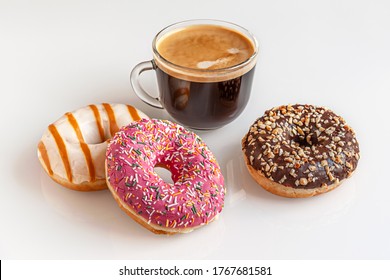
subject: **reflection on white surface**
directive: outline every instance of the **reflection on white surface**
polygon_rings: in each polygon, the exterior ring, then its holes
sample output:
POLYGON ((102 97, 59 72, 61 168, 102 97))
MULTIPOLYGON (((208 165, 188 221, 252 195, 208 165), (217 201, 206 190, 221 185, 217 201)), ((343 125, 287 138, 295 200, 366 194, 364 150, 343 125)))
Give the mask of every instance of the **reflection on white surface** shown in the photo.
MULTIPOLYGON (((41 190, 46 201, 52 209, 62 216, 70 220, 73 226, 76 227, 81 224, 87 224, 92 226, 101 232, 106 232, 107 240, 111 244, 115 257, 119 258, 136 259, 151 259, 157 257, 162 259, 177 258, 204 258, 216 251, 223 241, 225 233, 225 227, 223 217, 220 215, 218 219, 207 225, 188 234, 169 236, 154 234, 138 224, 129 217, 119 207, 108 190, 93 192, 79 192, 65 188, 52 181, 48 175, 42 170, 41 173, 41 190), (209 238, 204 238, 205 233, 209 238), (183 248, 183 250, 177 250, 177 248, 183 248)), ((169 181, 169 172, 162 168, 156 168, 160 175, 161 174, 164 179, 169 181)))
POLYGON ((254 181, 248 171, 244 161, 241 155, 233 155, 232 159, 227 162, 226 166, 229 191, 233 193, 229 197, 228 202, 232 204, 245 199, 245 207, 250 207, 249 211, 253 211, 257 213, 258 221, 268 224, 276 228, 281 228, 292 231, 306 231, 318 227, 337 222, 342 216, 346 214, 356 198, 356 183, 353 177, 347 180, 333 191, 318 196, 307 198, 300 198, 296 199, 280 197, 270 193, 265 190, 254 181))
POLYGON ((223 244, 225 240, 225 233, 226 233, 224 221, 222 217, 217 220, 190 233, 184 234, 178 234, 170 236, 153 234, 142 227, 122 213, 122 215, 116 215, 112 220, 110 224, 109 241, 113 248, 116 258, 133 259, 202 259, 206 258, 210 255, 217 253, 219 249, 223 244))
POLYGON ((234 160, 232 159, 233 160, 228 160, 226 163, 226 170, 225 183, 227 190, 227 197, 225 203, 226 205, 230 205, 246 199, 246 192, 242 187, 242 185, 240 181, 241 176, 236 173, 238 168, 239 168, 239 160, 235 159, 234 160))
POLYGON ((46 201, 51 207, 54 210, 61 215, 69 219, 77 221, 104 223, 108 221, 111 217, 110 210, 113 209, 111 201, 113 199, 110 192, 107 190, 92 192, 82 192, 71 190, 60 185, 55 182, 41 169, 41 187, 42 193, 46 201))

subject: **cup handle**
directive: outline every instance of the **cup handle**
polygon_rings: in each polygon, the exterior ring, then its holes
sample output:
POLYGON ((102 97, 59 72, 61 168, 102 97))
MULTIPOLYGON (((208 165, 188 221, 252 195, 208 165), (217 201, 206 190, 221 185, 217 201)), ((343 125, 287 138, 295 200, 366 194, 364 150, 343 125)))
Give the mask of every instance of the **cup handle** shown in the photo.
POLYGON ((153 61, 145 61, 136 65, 131 72, 130 77, 130 81, 133 89, 136 94, 141 100, 147 104, 156 108, 163 109, 163 107, 160 102, 158 98, 153 97, 143 89, 139 82, 139 75, 145 71, 151 70, 155 70, 155 65, 153 61))

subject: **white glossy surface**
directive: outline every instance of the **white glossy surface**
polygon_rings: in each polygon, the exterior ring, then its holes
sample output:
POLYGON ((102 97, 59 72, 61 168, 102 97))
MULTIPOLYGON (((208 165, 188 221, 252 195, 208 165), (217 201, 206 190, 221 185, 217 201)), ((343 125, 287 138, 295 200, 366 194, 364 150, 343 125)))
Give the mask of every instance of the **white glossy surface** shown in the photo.
MULTIPOLYGON (((388 171, 390 129, 388 123, 388 97, 390 90, 390 5, 387 1, 278 1, 180 1, 0 1, 0 80, 2 133, 0 149, 0 258, 109 259, 382 259, 390 259, 390 192, 388 171), (136 224, 119 209, 109 192, 81 193, 60 187, 45 174, 36 156, 36 145, 47 126, 66 112, 95 102, 130 103, 153 117, 168 117, 165 113, 141 103, 131 90, 128 77, 133 65, 152 57, 151 42, 155 33, 168 24, 191 18, 214 18, 235 22, 251 30, 258 38, 261 50, 250 102, 243 114, 234 122, 219 130, 199 133, 218 157, 227 185, 226 206, 219 220, 190 234, 169 237, 154 235, 136 224), (355 175, 339 188, 327 194, 307 199, 286 199, 268 193, 256 185, 246 170, 241 154, 240 141, 253 121, 267 109, 280 104, 301 102, 327 106, 344 117, 356 131, 361 149, 361 160, 355 175)), ((153 91, 155 87, 153 74, 144 74, 146 89, 153 91)))

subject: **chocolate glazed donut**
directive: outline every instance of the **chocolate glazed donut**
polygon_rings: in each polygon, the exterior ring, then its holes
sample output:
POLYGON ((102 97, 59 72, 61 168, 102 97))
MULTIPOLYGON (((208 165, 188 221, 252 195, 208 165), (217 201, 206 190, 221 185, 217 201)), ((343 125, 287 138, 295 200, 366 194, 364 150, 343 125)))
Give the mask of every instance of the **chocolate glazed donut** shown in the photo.
POLYGON ((305 197, 317 195, 332 190, 343 182, 346 178, 350 177, 357 166, 359 158, 359 146, 352 128, 347 125, 344 119, 326 108, 300 104, 276 107, 265 112, 265 114, 254 122, 249 131, 242 140, 242 148, 248 169, 255 180, 268 191, 281 196, 290 197, 305 197))

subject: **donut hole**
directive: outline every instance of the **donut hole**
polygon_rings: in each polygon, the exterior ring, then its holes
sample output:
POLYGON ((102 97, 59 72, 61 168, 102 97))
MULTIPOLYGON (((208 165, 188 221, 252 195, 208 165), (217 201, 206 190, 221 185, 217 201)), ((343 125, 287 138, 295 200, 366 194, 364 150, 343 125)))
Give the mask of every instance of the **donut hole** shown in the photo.
POLYGON ((318 139, 316 133, 308 133, 310 134, 301 135, 297 135, 293 138, 294 142, 298 143, 302 148, 314 146, 318 144, 318 139))
POLYGON ((172 178, 172 174, 169 169, 166 168, 162 166, 155 166, 154 168, 154 172, 158 174, 158 175, 165 183, 174 185, 174 182, 172 178))
POLYGON ((85 143, 89 145, 96 145, 101 144, 109 140, 110 139, 111 139, 110 135, 104 135, 104 138, 103 139, 99 137, 90 138, 85 140, 85 143))
MULTIPOLYGON (((111 138, 111 136, 109 130, 104 127, 104 131, 101 132, 99 131, 95 121, 89 121, 80 124, 80 129, 82 132, 84 140, 85 143, 89 145, 97 145, 105 142, 111 138), (102 133, 103 135, 99 134, 102 133)), ((106 126, 105 122, 103 122, 103 126, 106 126)))
POLYGON ((313 145, 308 142, 306 137, 302 136, 296 136, 294 139, 294 141, 300 145, 302 147, 310 147, 313 145))

